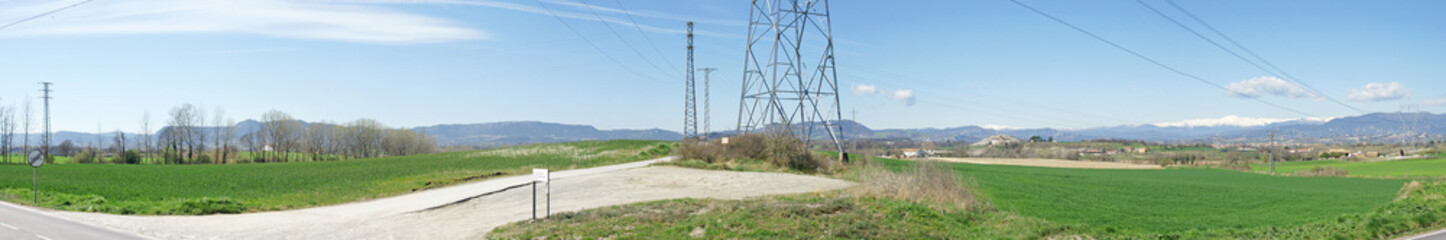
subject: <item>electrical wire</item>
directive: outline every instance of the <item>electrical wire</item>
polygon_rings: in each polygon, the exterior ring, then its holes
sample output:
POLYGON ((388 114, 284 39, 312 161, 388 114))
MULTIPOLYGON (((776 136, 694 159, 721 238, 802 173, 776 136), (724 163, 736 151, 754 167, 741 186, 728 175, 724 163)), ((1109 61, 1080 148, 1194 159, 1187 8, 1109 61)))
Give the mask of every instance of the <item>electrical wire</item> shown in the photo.
POLYGON ((57 9, 46 12, 20 20, 1 26, 0 25, 0 29, 3 29, 26 22, 46 16, 62 11, 87 3, 94 1, 92 0, 86 0, 80 2, 57 9))
MULTIPOLYGON (((1033 7, 1021 2, 1017 0, 1009 0, 1012 2, 1031 11, 1064 25, 1120 50, 1165 69, 1177 74, 1208 85, 1224 90, 1229 91, 1229 89, 1223 86, 1170 66, 1132 50, 1129 49, 1077 26, 1033 7)), ((1310 117, 1318 117, 1318 116, 1269 102, 1259 98, 1252 98, 1252 100, 1284 110, 1310 117)))
MULTIPOLYGON (((1115 121, 1122 123, 1129 123, 1132 121, 1085 112, 1079 112, 1020 102, 1014 101, 1004 101, 1004 103, 1014 105, 1034 108, 1073 115, 1090 117, 1103 120, 1115 121)), ((869 71, 873 71, 882 74, 887 74, 897 78, 903 78, 918 81, 928 81, 937 84, 928 88, 919 88, 921 90, 937 88, 941 86, 948 86, 944 82, 934 81, 930 81, 924 78, 919 78, 868 66, 844 63, 853 69, 859 69, 869 71)), ((971 91, 967 89, 948 89, 952 91, 965 92, 975 95, 998 99, 1004 99, 1003 97, 986 93, 971 91)), ((943 97, 948 95, 939 95, 943 97)))
POLYGON ((645 41, 649 44, 656 54, 663 59, 663 61, 671 67, 671 69, 680 69, 670 61, 666 54, 663 53, 640 26, 636 21, 630 11, 621 4, 623 3, 619 0, 615 0, 619 8, 625 15, 633 25, 634 28, 644 37, 645 41))
POLYGON ((1175 3, 1173 0, 1165 0, 1165 2, 1186 15, 1212 32, 1218 35, 1231 44, 1245 52, 1259 61, 1277 72, 1282 76, 1297 83, 1318 95, 1327 99, 1335 103, 1346 107, 1361 113, 1365 113, 1365 111, 1340 101, 1316 89, 1303 81, 1300 80, 1288 72, 1280 68, 1271 62, 1260 56, 1250 49, 1241 44, 1208 23, 1204 21, 1189 11, 1175 3))
POLYGON ((628 40, 623 37, 613 28, 609 22, 604 20, 601 15, 594 10, 592 5, 587 3, 586 0, 578 0, 589 12, 593 14, 596 18, 601 23, 630 50, 646 63, 666 75, 676 78, 682 78, 681 76, 675 75, 677 73, 664 70, 646 57, 631 44, 628 40))
POLYGON ((541 7, 548 12, 548 15, 553 17, 561 23, 568 29, 581 38, 590 46, 606 57, 609 60, 631 73, 649 80, 662 83, 672 83, 666 81, 660 80, 647 75, 642 74, 622 63, 611 55, 598 46, 593 42, 574 28, 573 26, 569 24, 539 0, 533 0, 541 7))

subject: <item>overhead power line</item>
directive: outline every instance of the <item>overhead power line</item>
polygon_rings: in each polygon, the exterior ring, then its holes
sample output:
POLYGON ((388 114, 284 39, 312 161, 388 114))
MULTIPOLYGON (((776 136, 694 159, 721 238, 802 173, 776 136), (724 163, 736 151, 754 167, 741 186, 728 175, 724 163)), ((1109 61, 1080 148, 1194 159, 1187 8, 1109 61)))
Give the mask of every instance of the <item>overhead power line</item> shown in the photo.
MULTIPOLYGON (((1133 123, 1132 122, 1118 118, 1085 112, 1079 111, 1073 111, 1050 107, 1018 101, 999 101, 1008 104, 1027 107, 1062 113, 1069 115, 1084 116, 1099 119, 1119 122, 1123 124, 1133 123)), ((925 88, 919 88, 920 91, 935 89, 941 87, 948 87, 947 83, 943 81, 935 81, 925 78, 920 78, 907 75, 878 68, 856 64, 842 63, 856 69, 871 71, 881 74, 891 75, 897 78, 901 78, 919 81, 927 81, 936 84, 925 88)), ((947 91, 956 92, 963 92, 984 97, 998 99, 1005 99, 1005 97, 966 89, 951 88, 947 91)), ((939 95, 943 97, 949 95, 939 95)))
MULTIPOLYGON (((1017 0, 1009 0, 1012 2, 1031 11, 1082 33, 1107 44, 1119 50, 1123 51, 1174 73, 1211 86, 1224 90, 1229 91, 1229 89, 1223 86, 1170 66, 1132 50, 1077 26, 1033 7, 1017 0)), ((1317 116, 1269 102, 1259 98, 1251 98, 1254 100, 1261 103, 1306 116, 1317 117, 1317 116)))
POLYGON ((677 66, 672 63, 669 59, 666 54, 664 54, 650 38, 646 32, 642 29, 629 10, 623 6, 621 0, 615 0, 619 8, 625 15, 633 25, 634 28, 643 36, 645 40, 651 47, 658 56, 662 58, 665 63, 670 66, 670 69, 677 69, 677 66))
POLYGON ((1170 5, 1184 13, 1195 21, 1233 45, 1253 57, 1258 61, 1270 67, 1270 70, 1211 39, 1205 36, 1194 29, 1185 25, 1141 0, 1135 1, 1149 10, 1216 47, 1226 52, 1240 60, 1266 73, 1283 77, 1300 85, 1310 91, 1315 95, 1356 111, 1364 113, 1365 111, 1340 101, 1318 90, 1281 69, 1275 65, 1226 35, 1222 32, 1205 22, 1193 14, 1171 1, 1167 0, 1170 5))
POLYGON ((590 46, 606 57, 609 60, 631 73, 638 76, 652 81, 664 83, 669 83, 669 82, 657 79, 647 75, 645 75, 629 67, 609 54, 585 36, 578 31, 564 20, 543 3, 539 0, 533 0, 541 7, 548 12, 548 15, 553 17, 561 23, 568 29, 581 38, 590 46))
POLYGON ((599 22, 603 24, 606 28, 610 32, 621 41, 622 41, 624 45, 646 63, 662 73, 671 77, 678 77, 675 72, 664 70, 646 57, 631 44, 627 39, 622 36, 613 28, 609 22, 603 19, 601 15, 594 10, 592 5, 587 3, 586 0, 578 0, 588 11, 594 15, 599 22))
POLYGON ((84 1, 78 2, 67 6, 46 12, 20 20, 1 26, 0 25, 0 29, 3 29, 26 22, 46 16, 78 6, 79 6, 90 2, 94 0, 86 0, 84 1))

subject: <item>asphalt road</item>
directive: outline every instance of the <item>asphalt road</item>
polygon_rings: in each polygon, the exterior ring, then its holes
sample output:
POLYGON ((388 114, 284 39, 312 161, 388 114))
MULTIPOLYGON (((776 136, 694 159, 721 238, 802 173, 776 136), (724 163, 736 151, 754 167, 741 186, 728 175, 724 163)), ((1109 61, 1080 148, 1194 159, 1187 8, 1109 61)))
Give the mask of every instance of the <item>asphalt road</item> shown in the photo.
POLYGON ((1446 240, 1446 229, 1436 231, 1406 238, 1406 239, 1411 240, 1446 240))
POLYGON ((0 202, 0 239, 13 240, 24 240, 35 239, 44 240, 97 239, 150 239, 137 235, 113 230, 84 223, 77 222, 61 218, 26 207, 6 202, 0 202))

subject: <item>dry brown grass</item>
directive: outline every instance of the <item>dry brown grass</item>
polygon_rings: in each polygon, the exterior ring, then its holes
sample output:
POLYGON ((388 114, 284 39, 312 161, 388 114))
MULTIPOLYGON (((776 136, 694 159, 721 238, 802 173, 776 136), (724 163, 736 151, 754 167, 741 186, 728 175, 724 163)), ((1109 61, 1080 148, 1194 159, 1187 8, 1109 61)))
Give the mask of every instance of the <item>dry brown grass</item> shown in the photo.
POLYGON ((1422 182, 1413 180, 1402 187, 1398 192, 1398 198, 1395 200, 1400 200, 1409 197, 1411 193, 1419 191, 1423 189, 1424 185, 1422 182))
POLYGON ((1324 166, 1317 166, 1312 169, 1308 171, 1304 170, 1299 171, 1293 174, 1295 176, 1304 176, 1311 177, 1315 176, 1338 177, 1345 177, 1349 174, 1348 170, 1340 168, 1334 167, 1324 166))
POLYGON ((766 161, 773 165, 806 172, 828 172, 837 167, 832 161, 816 156, 806 148, 802 140, 790 136, 755 134, 746 134, 731 137, 728 144, 712 141, 687 140, 679 147, 678 152, 682 159, 697 159, 710 164, 725 163, 734 159, 745 158, 766 161))
POLYGON ((945 164, 937 162, 919 162, 915 168, 899 172, 891 171, 875 165, 869 165, 860 170, 860 184, 856 189, 866 195, 902 199, 910 201, 940 206, 947 206, 970 210, 987 209, 988 205, 986 201, 978 197, 976 191, 963 179, 945 164))

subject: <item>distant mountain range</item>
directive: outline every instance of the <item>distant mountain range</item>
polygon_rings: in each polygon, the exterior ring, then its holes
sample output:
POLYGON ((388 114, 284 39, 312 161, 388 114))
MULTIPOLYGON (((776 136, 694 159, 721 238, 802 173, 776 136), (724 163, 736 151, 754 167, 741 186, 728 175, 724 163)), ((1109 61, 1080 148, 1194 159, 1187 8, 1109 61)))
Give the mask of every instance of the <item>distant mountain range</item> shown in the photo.
MULTIPOLYGON (((1298 142, 1329 143, 1397 143, 1407 140, 1426 141, 1446 136, 1446 114, 1433 114, 1425 112, 1412 113, 1376 113, 1331 119, 1307 119, 1267 121, 1246 121, 1235 123, 1212 121, 1183 122, 1179 123, 1131 125, 1077 129, 1036 128, 1028 129, 986 128, 978 126, 968 126, 948 128, 894 129, 875 130, 858 123, 845 120, 840 123, 849 138, 858 139, 909 139, 921 141, 940 141, 973 142, 993 135, 1009 135, 1021 139, 1037 136, 1062 141, 1076 141, 1102 139, 1118 139, 1163 142, 1237 142, 1260 141, 1268 138, 1271 131, 1276 130, 1276 140, 1298 142)), ((816 128, 819 133, 823 128, 816 128)))
MULTIPOLYGON (((841 121, 840 124, 850 139, 909 139, 921 141, 939 141, 972 142, 994 135, 1008 135, 1022 139, 1037 136, 1063 141, 1076 141, 1100 139, 1121 139, 1166 142, 1243 142, 1264 140, 1273 129, 1278 140, 1298 142, 1341 143, 1383 142, 1396 143, 1411 139, 1425 141, 1446 135, 1446 114, 1414 113, 1377 113, 1331 119, 1316 119, 1230 122, 1206 121, 1187 123, 1128 125, 1079 129, 1036 128, 1032 129, 987 128, 976 126, 945 128, 895 129, 872 129, 853 121, 841 121)), ((631 139, 650 140, 677 140, 682 138, 681 133, 659 129, 633 130, 600 130, 590 126, 529 121, 471 124, 449 124, 412 128, 436 137, 440 145, 490 147, 525 144, 593 140, 631 139)), ((79 145, 90 145, 99 138, 108 144, 116 133, 110 132, 101 134, 61 131, 54 134, 54 144, 69 140, 79 145)), ((239 136, 262 129, 261 123, 254 120, 246 120, 237 124, 239 136)), ((32 143, 38 144, 39 134, 31 133, 32 143)), ((727 136, 729 132, 715 132, 710 136, 727 136)), ((135 133, 126 133, 129 139, 138 139, 135 133)), ((201 129, 208 134, 210 129, 201 129)))
POLYGON ((424 131, 428 134, 436 137, 439 145, 447 146, 454 145, 488 147, 509 145, 590 140, 635 139, 642 140, 677 140, 682 139, 682 135, 676 132, 659 129, 637 130, 599 130, 589 125, 574 125, 528 121, 472 124, 451 124, 414 128, 417 131, 424 131))

